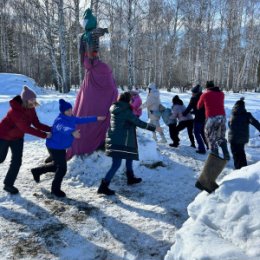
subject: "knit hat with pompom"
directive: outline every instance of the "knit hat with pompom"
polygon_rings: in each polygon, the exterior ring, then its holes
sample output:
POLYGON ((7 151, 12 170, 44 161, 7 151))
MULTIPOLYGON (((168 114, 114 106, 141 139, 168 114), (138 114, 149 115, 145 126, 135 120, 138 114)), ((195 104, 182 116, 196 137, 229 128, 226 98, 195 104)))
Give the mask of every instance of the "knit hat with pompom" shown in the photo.
POLYGON ((23 101, 27 101, 31 99, 36 99, 36 93, 31 89, 27 86, 23 86, 23 89, 21 93, 21 97, 23 101))
POLYGON ((63 113, 68 110, 71 109, 72 109, 72 105, 68 102, 67 103, 64 99, 60 99, 59 102, 59 109, 61 113, 63 113))
POLYGON ((245 104, 244 99, 246 98, 242 97, 235 103, 236 106, 245 107, 245 104))

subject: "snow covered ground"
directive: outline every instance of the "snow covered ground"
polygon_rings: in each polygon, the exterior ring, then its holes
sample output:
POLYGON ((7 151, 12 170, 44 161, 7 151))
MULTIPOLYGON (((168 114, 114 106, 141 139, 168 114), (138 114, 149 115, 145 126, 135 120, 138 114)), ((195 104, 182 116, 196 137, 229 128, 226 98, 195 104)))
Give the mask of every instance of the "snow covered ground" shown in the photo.
MULTIPOLYGON (((234 162, 230 161, 218 180, 220 187, 215 193, 209 195, 205 192, 200 192, 193 186, 207 156, 198 154, 190 147, 186 131, 180 133, 181 143, 179 148, 172 148, 165 144, 156 145, 151 137, 151 133, 138 129, 138 137, 141 161, 133 163, 136 175, 143 178, 143 182, 135 186, 127 186, 123 165, 112 181, 111 188, 116 190, 117 195, 110 197, 99 196, 96 192, 100 181, 110 166, 111 158, 105 156, 101 150, 89 156, 74 157, 68 164, 68 172, 63 183, 63 188, 67 195, 67 199, 58 199, 49 194, 53 173, 42 176, 40 184, 35 184, 29 169, 42 163, 47 155, 44 141, 27 135, 24 150, 23 162, 16 184, 20 191, 19 195, 12 196, 3 191, 0 184, 0 259, 46 259, 123 260, 167 260, 214 260, 218 259, 233 260, 252 260, 260 259, 260 222, 259 218, 260 212, 260 140, 257 132, 254 128, 250 128, 251 139, 246 149, 249 166, 237 171, 232 171, 234 162)), ((41 105, 37 110, 40 121, 51 125, 58 112, 58 100, 61 96, 74 104, 75 93, 64 95, 38 88, 33 80, 21 75, 0 74, 0 119, 5 115, 9 107, 8 101, 16 94, 20 93, 23 84, 27 84, 36 91, 41 105)), ((254 93, 246 93, 246 108, 260 121, 260 110, 259 106, 260 94, 254 93)), ((226 93, 226 110, 228 117, 233 104, 242 94, 226 93)), ((161 98, 164 105, 170 107, 172 98, 175 94, 162 91, 161 98)), ((4 179, 10 160, 10 155, 0 167, 0 176, 4 179)), ((190 93, 178 95, 188 104, 190 93)), ((167 126, 163 127, 170 144, 167 126)), ((147 115, 145 110, 142 119, 147 121, 147 115)), ((146 92, 141 94, 144 101, 146 92)))

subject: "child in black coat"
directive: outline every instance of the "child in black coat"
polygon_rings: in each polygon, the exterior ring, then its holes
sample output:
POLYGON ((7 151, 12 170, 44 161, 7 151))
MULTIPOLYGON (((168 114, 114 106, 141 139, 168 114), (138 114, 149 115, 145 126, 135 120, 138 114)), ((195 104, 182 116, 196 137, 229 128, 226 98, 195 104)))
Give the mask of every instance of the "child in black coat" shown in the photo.
POLYGON ((231 149, 233 156, 235 169, 239 169, 247 165, 245 150, 245 144, 249 142, 249 124, 251 124, 260 132, 260 124, 252 115, 252 114, 245 109, 245 105, 244 98, 242 98, 238 101, 237 101, 232 109, 231 117, 228 123, 229 126, 228 139, 231 145, 231 149))

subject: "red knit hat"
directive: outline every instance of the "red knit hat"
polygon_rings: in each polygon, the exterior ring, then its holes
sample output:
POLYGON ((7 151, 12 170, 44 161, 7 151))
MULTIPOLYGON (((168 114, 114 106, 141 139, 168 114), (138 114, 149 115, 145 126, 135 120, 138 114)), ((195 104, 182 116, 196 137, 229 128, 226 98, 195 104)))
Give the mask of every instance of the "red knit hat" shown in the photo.
POLYGON ((27 86, 23 86, 23 91, 21 93, 21 97, 23 101, 28 101, 28 100, 36 98, 36 93, 28 87, 27 86))

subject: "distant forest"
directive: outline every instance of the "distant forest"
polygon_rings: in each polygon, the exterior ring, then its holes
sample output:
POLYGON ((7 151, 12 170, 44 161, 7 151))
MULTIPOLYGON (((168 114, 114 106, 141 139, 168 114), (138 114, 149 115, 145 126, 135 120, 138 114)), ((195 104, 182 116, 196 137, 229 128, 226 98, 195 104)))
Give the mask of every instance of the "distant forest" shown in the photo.
POLYGON ((216 84, 228 91, 238 92, 247 90, 258 91, 260 85, 260 0, 108 0, 84 1, 76 0, 0 0, 0 72, 22 73, 35 79, 39 85, 46 86, 55 85, 56 89, 64 93, 68 92, 73 85, 79 86, 82 80, 84 71, 81 65, 78 52, 80 35, 85 31, 80 24, 86 7, 91 7, 98 20, 100 27, 108 27, 109 35, 101 39, 100 58, 110 65, 113 71, 117 85, 130 87, 137 86, 145 86, 153 81, 161 88, 179 87, 182 92, 198 83, 205 84, 205 80, 214 80, 216 84))

